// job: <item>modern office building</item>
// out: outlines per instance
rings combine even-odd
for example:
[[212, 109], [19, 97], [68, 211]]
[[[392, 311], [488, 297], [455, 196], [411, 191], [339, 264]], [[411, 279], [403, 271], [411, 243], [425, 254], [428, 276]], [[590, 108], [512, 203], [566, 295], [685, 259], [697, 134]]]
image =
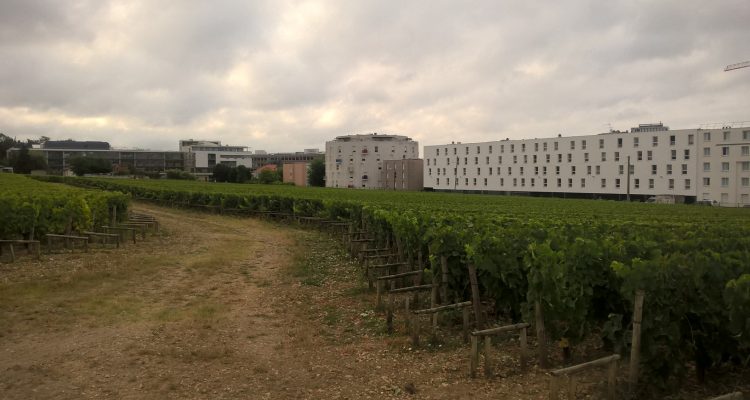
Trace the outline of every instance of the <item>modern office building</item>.
[[306, 162], [308, 163], [315, 159], [323, 158], [324, 154], [317, 149], [306, 149], [301, 152], [270, 153], [260, 150], [255, 152], [252, 157], [252, 168], [256, 169], [268, 164], [275, 164], [280, 166], [288, 162]]
[[425, 147], [424, 185], [434, 190], [478, 192], [493, 192], [580, 197], [626, 198], [645, 199], [652, 197], [668, 197], [689, 202], [698, 200], [715, 201], [724, 206], [750, 206], [750, 127], [745, 124], [719, 127], [672, 130], [660, 123], [640, 125], [628, 132], [612, 131], [604, 134], [538, 139], [508, 140], [477, 143], [455, 143]]
[[382, 176], [383, 165], [385, 161], [390, 160], [414, 159], [419, 157], [418, 143], [409, 137], [397, 135], [384, 135], [374, 133], [370, 134], [350, 135], [336, 137], [333, 141], [326, 142], [326, 187], [370, 188], [374, 189], [383, 187]]
[[232, 146], [222, 145], [220, 141], [191, 140], [180, 140], [179, 145], [180, 151], [186, 153], [188, 158], [189, 172], [201, 177], [207, 177], [212, 175], [214, 167], [218, 164], [223, 164], [232, 167], [236, 167], [242, 165], [250, 169], [253, 167], [253, 153], [244, 146]]
[[384, 161], [380, 179], [381, 184], [380, 188], [388, 190], [408, 190], [419, 191], [423, 189], [423, 159], [402, 159], [400, 160], [388, 160]]

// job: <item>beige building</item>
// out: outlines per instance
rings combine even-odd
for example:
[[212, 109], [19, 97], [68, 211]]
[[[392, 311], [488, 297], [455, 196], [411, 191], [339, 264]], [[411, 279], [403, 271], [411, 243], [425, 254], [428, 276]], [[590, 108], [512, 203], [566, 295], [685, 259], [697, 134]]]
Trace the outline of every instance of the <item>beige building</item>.
[[616, 131], [593, 135], [539, 139], [507, 140], [478, 143], [456, 143], [425, 147], [424, 183], [427, 188], [445, 190], [567, 195], [585, 197], [625, 198], [629, 194], [637, 199], [670, 196], [688, 201], [715, 201], [724, 206], [750, 206], [750, 124], [737, 124], [733, 126], [672, 130], [661, 124], [646, 124], [624, 132]]
[[418, 143], [409, 137], [397, 135], [372, 134], [339, 136], [335, 140], [326, 142], [325, 160], [326, 168], [326, 187], [363, 188], [382, 188], [381, 175], [383, 168], [383, 163], [388, 160], [414, 159], [419, 157]]
[[283, 183], [292, 183], [296, 186], [300, 186], [303, 187], [308, 186], [308, 176], [309, 162], [292, 162], [288, 163], [284, 163], [282, 168], [283, 172]]
[[410, 190], [419, 191], [423, 189], [423, 159], [402, 159], [400, 160], [388, 160], [384, 161], [380, 179], [382, 189], [391, 190]]

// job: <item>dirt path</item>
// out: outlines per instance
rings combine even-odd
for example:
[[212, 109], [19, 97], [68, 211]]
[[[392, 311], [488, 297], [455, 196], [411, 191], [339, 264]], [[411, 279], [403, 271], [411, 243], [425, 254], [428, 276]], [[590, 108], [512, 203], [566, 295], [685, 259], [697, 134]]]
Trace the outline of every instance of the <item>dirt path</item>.
[[[319, 233], [257, 220], [210, 215], [137, 204], [135, 208], [154, 215], [162, 222], [162, 233], [121, 249], [97, 250], [89, 254], [65, 254], [45, 256], [43, 262], [26, 261], [0, 265], [0, 399], [152, 398], [251, 399], [357, 399], [361, 398], [480, 399], [544, 399], [547, 395], [547, 373], [534, 368], [522, 374], [517, 368], [517, 343], [510, 340], [499, 345], [495, 378], [470, 380], [467, 375], [467, 352], [457, 333], [445, 333], [440, 344], [412, 348], [403, 332], [386, 336], [382, 315], [374, 311], [374, 296], [364, 288], [357, 266], [347, 259], [333, 239]], [[580, 398], [597, 398], [589, 383], [580, 386]], [[396, 328], [403, 331], [403, 322], [396, 318]]]

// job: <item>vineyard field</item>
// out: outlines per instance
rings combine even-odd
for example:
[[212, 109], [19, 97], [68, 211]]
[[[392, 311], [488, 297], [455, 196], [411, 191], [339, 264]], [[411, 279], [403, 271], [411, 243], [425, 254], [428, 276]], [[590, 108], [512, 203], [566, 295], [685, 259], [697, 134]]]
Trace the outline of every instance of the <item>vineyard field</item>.
[[353, 221], [360, 228], [372, 233], [379, 243], [394, 242], [412, 263], [423, 262], [419, 267], [436, 277], [443, 275], [441, 259], [447, 259], [449, 298], [471, 298], [466, 265], [475, 264], [482, 298], [492, 303], [496, 319], [533, 322], [533, 303], [541, 302], [549, 337], [576, 345], [587, 338], [598, 337], [613, 351], [629, 354], [634, 293], [638, 290], [646, 291], [642, 330], [641, 371], [648, 384], [662, 386], [677, 383], [694, 368], [701, 378], [706, 370], [746, 366], [750, 360], [750, 210], [678, 205], [662, 205], [603, 201], [428, 193], [415, 193], [167, 181], [53, 178], [46, 179], [84, 187], [129, 193], [134, 197], [174, 206], [211, 206], [222, 209], [272, 211]]
[[128, 197], [121, 193], [82, 189], [59, 184], [41, 182], [22, 176], [10, 174], [0, 174], [0, 239], [29, 239], [38, 238], [48, 233], [60, 234], [69, 231], [80, 231], [89, 230], [95, 226], [106, 224], [109, 220], [109, 210], [116, 206], [123, 215], [127, 209]]

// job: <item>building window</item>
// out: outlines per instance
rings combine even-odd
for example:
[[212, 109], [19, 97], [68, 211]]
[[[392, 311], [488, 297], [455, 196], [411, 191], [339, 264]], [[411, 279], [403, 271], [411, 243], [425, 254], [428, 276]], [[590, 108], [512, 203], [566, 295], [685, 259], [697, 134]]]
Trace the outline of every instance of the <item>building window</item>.
[[604, 162], [606, 161], [606, 152], [602, 152], [601, 155], [601, 161]]
[[599, 165], [597, 165], [596, 168], [596, 175], [599, 175], [601, 170]]
[[642, 151], [637, 151], [637, 159], [638, 161], [642, 161], [643, 157], [642, 156]]
[[535, 167], [534, 168], [534, 174], [537, 175], [538, 175], [539, 171], [539, 167], [537, 166]]
[[533, 163], [536, 164], [537, 162], [537, 156], [535, 153], [533, 156]]
[[557, 178], [557, 187], [562, 187], [562, 180], [561, 178]]
[[587, 142], [586, 140], [582, 140], [581, 143], [581, 149], [585, 150], [587, 146]]
[[742, 136], [744, 141], [745, 140], [750, 140], [750, 130], [748, 131], [743, 131]]
[[456, 155], [457, 155], [457, 148], [454, 147], [453, 150], [453, 154]]
[[557, 162], [560, 163], [562, 162], [562, 154], [557, 154], [558, 158], [557, 156], [558, 159]]
[[569, 153], [567, 155], [567, 162], [570, 162], [568, 163], [572, 162], [572, 155], [573, 154]]
[[744, 156], [749, 156], [750, 154], [750, 146], [742, 146], [741, 149], [741, 155]]
[[462, 168], [462, 175], [464, 175], [465, 177], [466, 173], [466, 168], [464, 168], [466, 167]]
[[625, 174], [624, 173], [624, 165], [619, 165], [618, 172], [621, 175]]
[[446, 178], [446, 185], [450, 185], [450, 178]]
[[615, 181], [615, 186], [616, 188], [620, 188], [621, 186], [621, 180], [618, 178], [616, 178]]
[[728, 131], [724, 131], [723, 134], [723, 140], [725, 141], [729, 141], [730, 139], [730, 132]]
[[481, 175], [481, 168], [477, 168], [477, 175]]
[[650, 161], [653, 159], [653, 153], [650, 149], [648, 152], [647, 150], [647, 160]]
[[550, 161], [550, 154], [546, 154], [546, 162], [549, 163]]
[[639, 147], [639, 139], [638, 137], [634, 137], [633, 140], [633, 147], [635, 148]]
[[657, 173], [657, 165], [653, 164], [652, 165], [651, 167], [652, 175], [656, 175]]
[[589, 164], [587, 167], [587, 175], [591, 175], [592, 173], [592, 168]]
[[570, 141], [570, 149], [573, 150], [575, 149], [575, 141]]
[[602, 149], [604, 148], [604, 139], [599, 139], [599, 148]]
[[489, 153], [492, 154], [493, 148], [493, 147], [491, 144], [489, 147]]
[[623, 140], [622, 138], [617, 138], [617, 146], [618, 148], [622, 148]]
[[488, 155], [486, 158], [486, 164], [489, 164], [490, 162], [490, 158]]
[[711, 140], [711, 132], [704, 132], [703, 135], [703, 140], [706, 142], [710, 142]]
[[745, 161], [741, 163], [741, 169], [743, 172], [747, 172], [750, 171], [750, 161]]
[[584, 153], [584, 162], [589, 162], [589, 153]]
[[614, 161], [616, 161], [616, 162], [620, 160], [620, 154], [619, 152], [615, 152], [614, 155]]
[[682, 164], [681, 168], [683, 176], [684, 174], [685, 176], [688, 172], [688, 165], [686, 164]]
[[676, 140], [675, 135], [670, 135], [670, 146], [674, 146], [676, 144]]
[[690, 151], [689, 149], [685, 149], [684, 152], [684, 160], [689, 160], [690, 158]]
[[485, 187], [486, 185], [487, 187], [487, 178], [484, 178], [484, 183], [483, 181]]
[[654, 179], [649, 179], [649, 189], [654, 189]]
[[465, 186], [468, 186], [469, 185], [469, 181], [468, 178], [465, 178]]
[[703, 180], [703, 186], [710, 186], [710, 178], [708, 177], [704, 177]]
[[709, 147], [704, 147], [703, 149], [703, 153], [704, 157], [707, 157], [711, 155], [711, 148]]
[[674, 188], [674, 179], [669, 179], [668, 182], [668, 188], [669, 190], [673, 190]]
[[500, 148], [501, 153], [504, 153], [504, 145], [501, 145]]
[[513, 153], [515, 148], [515, 146], [516, 145], [512, 144], [510, 146], [510, 152]]
[[721, 171], [724, 172], [729, 172], [730, 165], [729, 162], [722, 162], [721, 165]]
[[571, 175], [575, 175], [576, 173], [576, 166], [571, 166]]
[[497, 175], [500, 175], [501, 173], [501, 167], [497, 167]]
[[580, 180], [580, 184], [581, 188], [585, 188], [585, 178], [581, 178]]
[[722, 177], [721, 180], [721, 186], [724, 187], [728, 187], [729, 185], [729, 178], [727, 177]]
[[440, 178], [436, 178], [436, 184], [439, 185], [440, 185]]
[[521, 186], [524, 187], [525, 187], [525, 178], [521, 178]]
[[501, 164], [502, 164], [502, 156], [498, 156], [498, 163]]
[[601, 188], [606, 188], [606, 180], [607, 179], [603, 178], [601, 180]]
[[524, 144], [523, 142], [521, 145], [521, 151], [524, 152], [525, 152], [526, 146], [525, 142]]
[[500, 178], [500, 185], [503, 186], [504, 186], [504, 178]]
[[[543, 145], [543, 151], [545, 151], [545, 153], [548, 149], [547, 142], [544, 142]], [[546, 185], [545, 186], [546, 188]]]
[[728, 146], [724, 146], [723, 148], [722, 146], [722, 156], [729, 156], [729, 148]]
[[508, 175], [511, 175], [512, 173], [512, 167], [509, 166], [508, 169]]
[[746, 187], [750, 186], [750, 177], [742, 177], [741, 180], [741, 186]]
[[548, 186], [548, 182], [547, 178], [544, 178], [543, 181], [543, 187], [547, 187]]
[[554, 150], [557, 151], [559, 147], [558, 148], [558, 143], [556, 140], [554, 143]]
[[450, 165], [450, 158], [447, 158], [446, 161], [447, 165]]
[[476, 165], [478, 165], [478, 157], [474, 157], [475, 166]]
[[704, 162], [703, 165], [703, 171], [706, 172], [710, 172], [710, 162]]
[[689, 179], [685, 179], [684, 182], [684, 188], [687, 190], [691, 189], [691, 180]]
[[513, 186], [516, 187], [517, 185], [517, 178], [513, 178]]
[[672, 164], [667, 164], [666, 167], [666, 173], [667, 175], [671, 175], [672, 173]]
[[428, 175], [432, 175], [432, 170], [430, 167], [428, 170]]
[[694, 143], [694, 136], [693, 134], [689, 134], [688, 137], [688, 143], [689, 145], [693, 145]]
[[436, 148], [436, 156], [440, 156], [440, 149], [438, 148]]
[[672, 151], [671, 149], [671, 160], [676, 160], [677, 156], [676, 157], [677, 151], [673, 149]]
[[520, 168], [520, 175], [523, 175], [524, 173], [524, 168], [522, 165]]
[[571, 188], [572, 188], [573, 184], [573, 180], [574, 179], [570, 178], [568, 180], [568, 187]]
[[526, 164], [528, 160], [528, 155], [524, 155], [523, 158], [524, 156], [524, 164]]
[[637, 179], [634, 179], [634, 187], [635, 189], [639, 189], [639, 182], [640, 184], [639, 179], [635, 178]]
[[493, 170], [492, 168], [488, 168], [489, 174], [489, 175], [493, 175]]
[[536, 142], [534, 144], [534, 150], [535, 152], [539, 150], [539, 144], [540, 143]]
[[531, 183], [531, 187], [534, 187], [535, 185], [535, 178], [531, 178], [530, 183]]
[[558, 175], [560, 174], [560, 166], [556, 166], [555, 169], [555, 174]]
[[476, 149], [477, 154], [480, 154], [481, 152], [481, 147], [479, 146], [476, 147], [477, 151]]

